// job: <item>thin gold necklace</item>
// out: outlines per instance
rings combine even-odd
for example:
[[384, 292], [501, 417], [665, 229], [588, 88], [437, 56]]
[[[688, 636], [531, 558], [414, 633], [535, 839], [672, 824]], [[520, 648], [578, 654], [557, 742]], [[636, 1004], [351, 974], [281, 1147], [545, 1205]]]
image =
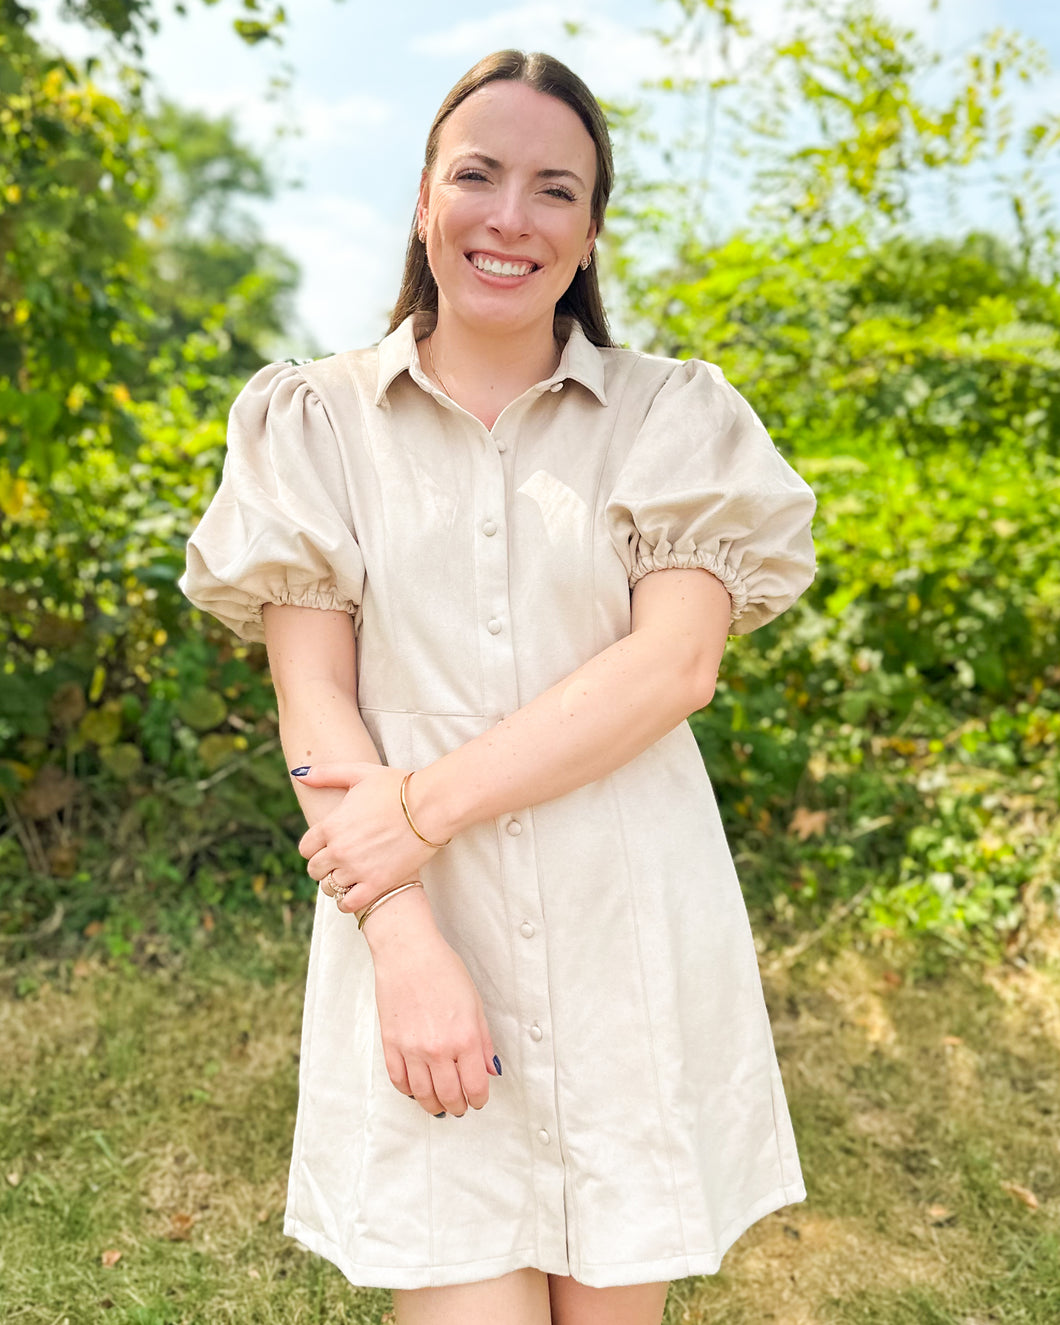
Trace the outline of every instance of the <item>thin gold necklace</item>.
[[441, 376], [435, 364], [432, 345], [433, 335], [427, 338], [427, 344], [429, 361], [432, 373], [438, 381], [444, 392], [451, 400], [454, 399], [450, 391]]

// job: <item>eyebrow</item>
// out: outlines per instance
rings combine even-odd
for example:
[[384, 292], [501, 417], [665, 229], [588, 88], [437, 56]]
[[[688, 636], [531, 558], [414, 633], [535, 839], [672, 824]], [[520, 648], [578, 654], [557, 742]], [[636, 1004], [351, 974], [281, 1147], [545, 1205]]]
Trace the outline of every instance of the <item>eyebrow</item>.
[[[550, 179], [559, 178], [568, 178], [574, 180], [583, 190], [587, 187], [584, 182], [575, 172], [564, 169], [546, 168], [537, 172], [538, 178]], [[503, 168], [501, 162], [484, 154], [476, 152], [460, 153], [457, 159], [464, 158], [478, 160], [490, 169], [498, 170]]]

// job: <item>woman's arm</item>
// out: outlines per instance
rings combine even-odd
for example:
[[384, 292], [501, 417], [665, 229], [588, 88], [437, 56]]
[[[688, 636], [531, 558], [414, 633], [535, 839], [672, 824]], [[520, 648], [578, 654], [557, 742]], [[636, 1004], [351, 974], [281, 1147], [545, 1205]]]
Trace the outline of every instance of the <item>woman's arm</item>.
[[[462, 962], [438, 932], [425, 891], [411, 888], [374, 913], [363, 929], [375, 966], [377, 1003], [385, 1058], [392, 1084], [431, 1113], [464, 1113], [468, 1105], [481, 1109], [489, 1097], [489, 1075], [495, 1075], [494, 1049], [480, 999]], [[343, 612], [265, 604], [263, 617], [270, 668], [278, 706], [281, 740], [289, 765], [353, 759], [377, 765], [381, 762], [357, 705], [356, 649], [351, 619]], [[308, 824], [316, 824], [342, 803], [346, 789], [307, 787], [295, 779], [296, 792]]]
[[[381, 765], [381, 759], [362, 720], [357, 703], [356, 649], [352, 621], [346, 613], [285, 605], [264, 604], [263, 619], [271, 677], [277, 701], [281, 743], [290, 768], [327, 760], [357, 760]], [[343, 800], [343, 788], [312, 788], [295, 780], [296, 795], [309, 825], [321, 820]]]
[[[727, 635], [732, 600], [720, 582], [707, 571], [675, 569], [649, 573], [633, 588], [632, 631], [489, 730], [416, 772], [407, 789], [410, 811], [419, 831], [436, 844], [473, 824], [565, 794], [622, 766], [711, 700]], [[350, 787], [341, 809], [307, 831], [300, 848], [313, 878], [323, 878], [332, 867], [365, 884], [364, 900], [405, 877], [431, 854], [406, 824], [397, 794], [405, 770], [314, 763], [306, 781], [312, 786]]]
[[727, 635], [732, 600], [722, 584], [709, 572], [695, 569], [652, 572], [636, 583], [632, 594], [632, 632], [589, 660], [577, 670], [488, 731], [417, 772], [408, 787], [410, 812], [425, 835], [438, 842], [477, 822], [562, 795], [624, 765], [712, 699]]

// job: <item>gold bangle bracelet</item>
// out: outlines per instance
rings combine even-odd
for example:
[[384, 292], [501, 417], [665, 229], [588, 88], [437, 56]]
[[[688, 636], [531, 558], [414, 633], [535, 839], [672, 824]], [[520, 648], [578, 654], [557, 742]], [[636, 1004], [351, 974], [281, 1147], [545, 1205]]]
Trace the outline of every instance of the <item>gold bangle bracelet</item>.
[[451, 838], [442, 843], [436, 843], [425, 837], [418, 829], [412, 819], [406, 798], [406, 788], [416, 769], [405, 775], [400, 788], [400, 798], [403, 811], [408, 824], [417, 837], [427, 844], [435, 848], [439, 848], [452, 842]]
[[384, 893], [370, 903], [358, 917], [358, 930], [362, 929], [367, 918], [374, 910], [388, 900], [409, 889], [416, 887], [423, 888], [422, 880], [412, 880], [396, 887]]

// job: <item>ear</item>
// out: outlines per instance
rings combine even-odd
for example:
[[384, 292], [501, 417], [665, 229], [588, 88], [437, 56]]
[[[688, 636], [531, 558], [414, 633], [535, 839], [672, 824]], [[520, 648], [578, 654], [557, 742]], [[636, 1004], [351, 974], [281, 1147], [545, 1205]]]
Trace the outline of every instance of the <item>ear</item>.
[[594, 218], [590, 223], [587, 233], [587, 252], [591, 254], [598, 234], [598, 225]]

